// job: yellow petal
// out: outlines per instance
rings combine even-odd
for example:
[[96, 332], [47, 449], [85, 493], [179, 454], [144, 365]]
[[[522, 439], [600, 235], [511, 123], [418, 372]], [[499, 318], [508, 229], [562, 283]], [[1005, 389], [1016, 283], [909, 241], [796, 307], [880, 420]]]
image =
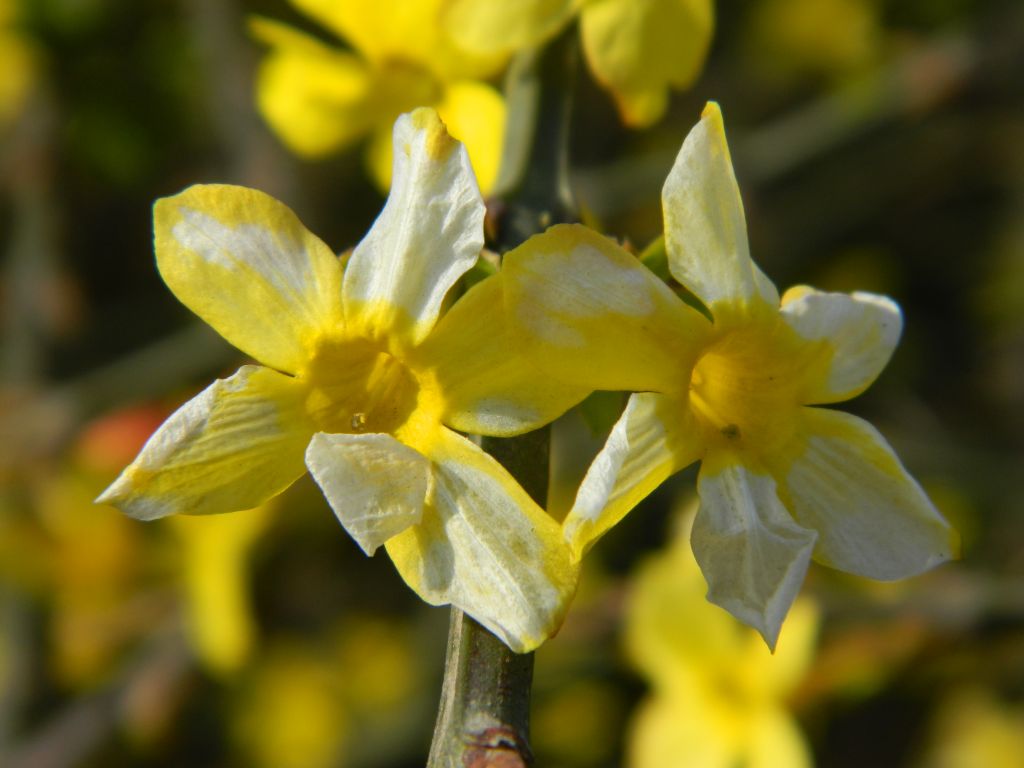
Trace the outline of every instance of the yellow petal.
[[478, 51], [462, 50], [453, 45], [444, 28], [442, 18], [447, 0], [377, 0], [371, 3], [360, 0], [291, 0], [293, 5], [319, 21], [351, 44], [369, 59], [380, 64], [392, 61], [404, 61], [429, 68], [442, 78], [471, 77], [483, 78], [495, 73], [503, 61], [503, 56], [490, 47]]
[[775, 482], [770, 476], [748, 469], [733, 456], [717, 455], [706, 458], [698, 478], [698, 492], [701, 504], [691, 532], [694, 554], [708, 583], [708, 600], [726, 609], [738, 619], [759, 631], [770, 648], [774, 648], [782, 622], [803, 582], [817, 536], [815, 532], [796, 523], [779, 500]]
[[798, 524], [819, 531], [815, 559], [828, 566], [874, 579], [891, 580], [912, 576], [958, 556], [958, 538], [913, 478], [908, 474], [885, 439], [866, 421], [842, 412], [815, 408], [803, 408], [801, 416], [801, 440], [789, 450], [797, 456], [788, 466], [777, 466], [774, 472], [785, 492], [787, 504]]
[[[802, 286], [787, 291], [783, 298], [781, 316], [802, 338], [815, 341], [822, 339], [828, 341], [827, 350], [830, 354], [826, 378], [805, 381], [806, 402], [820, 404], [843, 401], [863, 392], [877, 377], [890, 359], [901, 334], [903, 317], [897, 304], [883, 295], [860, 292], [845, 294], [819, 292]], [[818, 366], [810, 366], [807, 370], [816, 370]]]
[[733, 170], [720, 110], [715, 102], [708, 102], [700, 121], [687, 136], [664, 186], [662, 195], [666, 243], [670, 272], [714, 312], [714, 304], [724, 300], [739, 306], [762, 300], [773, 307], [778, 306], [779, 298], [775, 288], [750, 257], [743, 206]]
[[781, 765], [790, 768], [811, 768], [814, 763], [806, 740], [792, 717], [781, 705], [764, 708], [754, 713], [749, 724], [746, 742], [738, 755], [736, 762], [750, 768], [776, 768]]
[[248, 592], [248, 573], [246, 561], [254, 541], [265, 528], [268, 518], [268, 507], [264, 506], [234, 515], [215, 516], [202, 519], [181, 516], [172, 518], [176, 531], [183, 541], [184, 585], [187, 598], [187, 628], [190, 640], [203, 662], [216, 673], [227, 674], [238, 670], [249, 658], [256, 632]]
[[434, 325], [445, 294], [465, 271], [472, 267], [484, 246], [483, 221], [485, 209], [464, 147], [450, 137], [435, 111], [424, 108], [400, 117], [394, 127], [395, 162], [392, 189], [384, 208], [366, 237], [355, 248], [346, 268], [343, 288], [346, 318], [364, 335], [377, 338], [390, 337], [397, 343], [414, 344], [423, 339]]
[[244, 366], [229, 379], [218, 380], [175, 412], [148, 441], [136, 459], [98, 499], [97, 503], [112, 504], [133, 517], [148, 520], [172, 514], [210, 514], [254, 508], [286, 488], [305, 472], [302, 455], [313, 432], [304, 411], [305, 389], [296, 380], [272, 370], [256, 366]]
[[352, 54], [332, 48], [283, 24], [256, 17], [249, 23], [253, 35], [272, 48], [260, 64], [257, 80], [257, 104], [263, 116], [289, 149], [303, 157], [318, 158], [351, 145], [369, 131], [376, 116], [372, 109], [372, 80], [365, 64]]
[[521, 653], [533, 650], [558, 629], [576, 589], [577, 569], [571, 562], [557, 523], [537, 506], [495, 459], [464, 438], [442, 427], [430, 444], [415, 446], [434, 463], [433, 487], [421, 523], [386, 542], [387, 549], [404, 580], [423, 600], [436, 605], [449, 603], [461, 609], [502, 639], [512, 650]]
[[697, 459], [699, 455], [699, 431], [684, 400], [655, 393], [641, 393], [632, 395], [623, 414], [614, 427], [605, 445], [588, 470], [572, 508], [563, 523], [563, 530], [575, 557], [580, 559], [595, 542], [668, 477]]
[[713, 24], [713, 10], [710, 0], [598, 0], [585, 5], [581, 14], [581, 31], [585, 55], [595, 77], [612, 91], [625, 121], [633, 126], [647, 126], [660, 119], [666, 107], [668, 89], [688, 87], [698, 75], [708, 50]]
[[372, 556], [378, 547], [392, 537], [420, 521], [429, 485], [430, 465], [427, 459], [413, 449], [384, 434], [333, 434], [319, 433], [313, 437], [306, 452], [306, 464], [344, 528], [367, 554]]
[[584, 0], [519, 0], [515, 2], [495, 2], [491, 0], [452, 0], [445, 19], [447, 30], [456, 43], [469, 51], [480, 53], [497, 50], [510, 51], [537, 45], [555, 35], [569, 20], [582, 4]]
[[504, 101], [499, 92], [487, 84], [471, 81], [460, 81], [450, 85], [445, 89], [443, 98], [435, 107], [453, 137], [465, 145], [482, 193], [487, 194], [492, 188], [497, 178], [502, 155], [506, 109]]
[[708, 332], [709, 325], [699, 313], [689, 307], [632, 256], [606, 238], [580, 225], [559, 225], [537, 236], [505, 255], [501, 275], [504, 282], [509, 328], [519, 336], [531, 358], [542, 370], [558, 379], [596, 389], [648, 390], [663, 392], [684, 392], [699, 345]]
[[159, 199], [154, 207], [155, 248], [158, 268], [164, 280], [177, 298], [240, 350], [275, 369], [295, 373], [307, 359], [317, 336], [337, 331], [341, 324], [341, 267], [338, 259], [322, 241], [309, 233], [290, 209], [260, 191], [228, 185], [196, 185], [173, 197]]
[[725, 768], [734, 764], [735, 746], [728, 732], [719, 727], [715, 719], [706, 712], [699, 695], [689, 696], [677, 693], [654, 696], [641, 704], [629, 729], [627, 755], [629, 768]]
[[494, 276], [480, 282], [464, 295], [440, 321], [423, 345], [414, 351], [412, 361], [418, 367], [428, 369], [444, 402], [443, 421], [456, 429], [468, 433], [509, 436], [535, 429], [552, 421], [586, 396], [589, 389], [560, 383], [543, 374], [522, 354], [514, 338], [505, 327], [501, 279]]

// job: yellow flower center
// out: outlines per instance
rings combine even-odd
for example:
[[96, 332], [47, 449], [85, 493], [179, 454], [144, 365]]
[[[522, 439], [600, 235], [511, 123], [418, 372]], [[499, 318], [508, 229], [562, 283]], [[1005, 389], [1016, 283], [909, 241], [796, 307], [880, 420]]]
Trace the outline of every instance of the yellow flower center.
[[393, 433], [404, 424], [416, 410], [420, 388], [417, 378], [403, 362], [367, 339], [331, 339], [318, 342], [309, 365], [300, 375], [310, 383], [305, 408], [320, 431], [336, 433]]
[[691, 407], [702, 429], [706, 446], [741, 450], [770, 451], [785, 443], [795, 427], [796, 411], [803, 403], [804, 384], [823, 364], [827, 366], [827, 356], [820, 345], [800, 338], [774, 313], [768, 315], [744, 318], [741, 322], [720, 323], [726, 325], [698, 359], [692, 372], [689, 390]]

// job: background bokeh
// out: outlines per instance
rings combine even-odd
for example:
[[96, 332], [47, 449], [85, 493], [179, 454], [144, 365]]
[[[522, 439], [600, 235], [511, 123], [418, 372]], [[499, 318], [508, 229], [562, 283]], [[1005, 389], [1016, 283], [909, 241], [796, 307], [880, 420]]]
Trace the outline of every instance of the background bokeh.
[[[21, 768], [72, 766], [266, 766], [272, 768], [423, 765], [438, 697], [448, 612], [415, 600], [383, 554], [368, 560], [344, 533], [308, 477], [263, 509], [219, 517], [139, 523], [91, 503], [166, 415], [210, 380], [235, 369], [241, 357], [177, 303], [156, 274], [151, 245], [151, 202], [195, 182], [219, 181], [256, 186], [283, 200], [336, 251], [357, 243], [384, 201], [357, 147], [317, 161], [295, 159], [272, 134], [255, 109], [254, 78], [262, 49], [248, 35], [246, 17], [256, 12], [331, 39], [282, 0], [0, 0], [0, 721], [0, 765]], [[691, 729], [694, 750], [702, 737], [741, 741], [750, 711], [789, 711], [816, 764], [824, 766], [1024, 766], [1024, 85], [1024, 7], [1014, 0], [720, 0], [710, 59], [693, 89], [673, 96], [667, 117], [643, 132], [622, 128], [610, 98], [582, 69], [576, 86], [571, 157], [575, 195], [588, 220], [642, 250], [660, 229], [660, 186], [680, 144], [708, 98], [722, 104], [746, 208], [754, 257], [777, 284], [887, 292], [905, 309], [905, 336], [883, 377], [847, 408], [872, 420], [963, 535], [963, 560], [907, 582], [882, 586], [813, 566], [803, 593], [816, 618], [786, 686], [754, 685], [765, 659], [737, 649], [735, 666], [680, 647], [680, 667], [729, 669], [700, 689], [721, 728]], [[539, 766], [624, 766], [629, 745], [652, 730], [650, 711], [682, 730], [688, 710], [667, 706], [668, 686], [636, 637], [662, 632], [637, 606], [692, 504], [693, 473], [686, 471], [646, 500], [590, 554], [579, 594], [563, 631], [537, 653], [533, 742]], [[561, 514], [623, 399], [599, 394], [555, 425], [551, 512]], [[713, 622], [681, 599], [661, 603], [676, 628]], [[790, 759], [763, 746], [754, 765], [785, 767]]]

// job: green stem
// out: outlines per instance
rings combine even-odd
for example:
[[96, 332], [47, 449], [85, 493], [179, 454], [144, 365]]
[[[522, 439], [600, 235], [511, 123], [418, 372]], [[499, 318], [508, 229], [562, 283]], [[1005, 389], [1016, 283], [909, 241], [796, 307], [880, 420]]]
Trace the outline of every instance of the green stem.
[[[571, 27], [544, 49], [521, 53], [512, 64], [506, 84], [508, 120], [498, 197], [491, 205], [493, 246], [500, 252], [507, 251], [553, 223], [575, 218], [567, 177], [568, 129], [572, 83], [577, 55], [575, 27]], [[529, 743], [529, 714], [534, 654], [516, 654], [473, 619], [456, 608], [452, 609], [441, 701], [427, 768], [518, 768], [534, 764]], [[514, 438], [483, 438], [482, 448], [495, 457], [542, 508], [546, 504], [549, 464], [549, 431], [548, 427]]]

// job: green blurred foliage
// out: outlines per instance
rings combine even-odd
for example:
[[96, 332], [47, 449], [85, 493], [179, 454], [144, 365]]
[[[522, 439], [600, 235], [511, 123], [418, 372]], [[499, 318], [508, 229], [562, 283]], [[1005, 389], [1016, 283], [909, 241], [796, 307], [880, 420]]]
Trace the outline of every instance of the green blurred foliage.
[[[139, 524], [91, 503], [162, 418], [206, 381], [237, 366], [238, 354], [200, 329], [160, 282], [153, 264], [149, 211], [154, 199], [198, 181], [255, 185], [281, 198], [339, 252], [359, 240], [383, 202], [354, 152], [320, 164], [291, 158], [256, 115], [252, 97], [257, 48], [244, 31], [248, 12], [302, 23], [285, 0], [20, 0], [0, 2], [0, 366], [0, 764], [7, 766], [422, 766], [439, 691], [447, 612], [416, 602], [383, 556], [367, 560], [341, 531], [312, 483], [301, 482], [262, 514], [244, 547], [194, 547], [174, 523]], [[709, 66], [691, 92], [674, 96], [667, 119], [641, 133], [621, 128], [608, 95], [582, 74], [576, 90], [572, 157], [575, 192], [590, 220], [658, 265], [659, 190], [679, 144], [708, 97], [722, 103], [747, 212], [753, 255], [777, 284], [886, 291], [905, 312], [905, 337], [885, 374], [853, 407], [879, 427], [965, 537], [964, 561], [903, 584], [874, 585], [815, 567], [805, 589], [822, 611], [818, 652], [788, 700], [819, 766], [1020, 766], [1024, 675], [1024, 294], [1024, 12], [1014, 0], [754, 0], [721, 0]], [[669, 541], [670, 511], [693, 478], [685, 472], [643, 502], [593, 553], [567, 624], [538, 654], [533, 735], [539, 766], [623, 766], [629, 722], [648, 689], [621, 649], [636, 565]], [[560, 515], [624, 400], [601, 393], [555, 426], [551, 514]], [[217, 627], [212, 639], [195, 630], [195, 622]]]

